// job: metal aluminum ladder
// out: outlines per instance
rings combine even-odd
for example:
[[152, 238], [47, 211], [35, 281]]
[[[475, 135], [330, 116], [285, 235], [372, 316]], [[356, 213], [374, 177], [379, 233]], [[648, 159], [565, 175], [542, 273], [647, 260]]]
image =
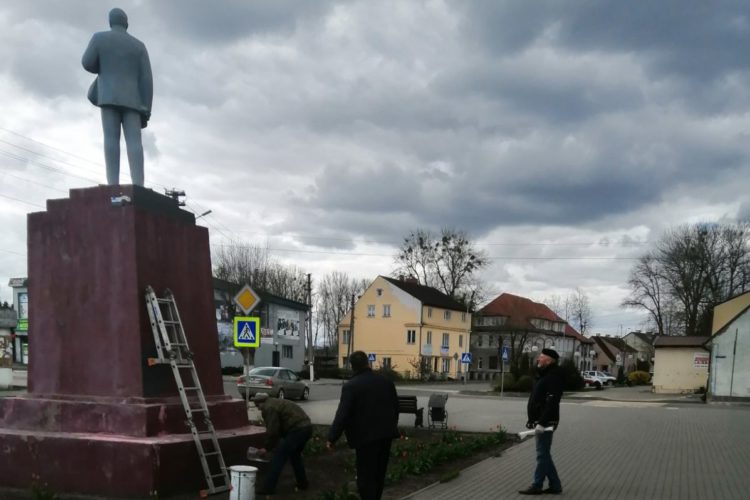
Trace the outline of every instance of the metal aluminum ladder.
[[214, 427], [210, 419], [209, 411], [193, 360], [193, 354], [189, 348], [187, 340], [172, 292], [167, 289], [163, 298], [158, 297], [151, 286], [147, 286], [145, 295], [147, 308], [157, 353], [157, 358], [148, 358], [149, 367], [159, 364], [170, 364], [187, 418], [187, 423], [191, 431], [201, 462], [208, 489], [202, 492], [202, 496], [211, 495], [230, 490], [230, 480]]

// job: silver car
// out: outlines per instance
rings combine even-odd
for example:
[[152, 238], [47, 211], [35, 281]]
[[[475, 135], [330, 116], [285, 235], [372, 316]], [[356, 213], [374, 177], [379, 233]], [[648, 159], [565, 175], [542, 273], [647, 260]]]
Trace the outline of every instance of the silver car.
[[290, 369], [278, 367], [257, 367], [250, 370], [247, 376], [242, 376], [238, 378], [237, 383], [238, 390], [242, 398], [251, 398], [257, 393], [266, 393], [270, 396], [282, 399], [288, 398], [292, 399], [297, 398], [303, 400], [308, 399], [309, 395], [309, 387], [306, 382], [301, 379]]

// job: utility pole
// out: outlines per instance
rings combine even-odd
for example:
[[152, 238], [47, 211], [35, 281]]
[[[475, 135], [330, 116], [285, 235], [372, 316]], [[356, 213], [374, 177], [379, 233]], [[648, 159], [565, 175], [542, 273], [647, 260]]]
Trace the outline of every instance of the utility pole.
[[[178, 206], [185, 206], [185, 202], [178, 199], [185, 196], [185, 192], [176, 188], [170, 189], [165, 189], [165, 195], [169, 197], [178, 202]], [[207, 214], [202, 214], [205, 215]]]
[[308, 312], [307, 316], [308, 332], [308, 361], [310, 381], [314, 382], [314, 351], [312, 327], [312, 296], [311, 277], [311, 273], [307, 273], [307, 294]]
[[351, 313], [349, 339], [347, 351], [347, 361], [346, 366], [350, 367], [349, 357], [350, 357], [353, 345], [354, 322], [355, 320], [354, 308], [355, 304], [355, 295], [356, 294], [352, 293], [351, 298]]

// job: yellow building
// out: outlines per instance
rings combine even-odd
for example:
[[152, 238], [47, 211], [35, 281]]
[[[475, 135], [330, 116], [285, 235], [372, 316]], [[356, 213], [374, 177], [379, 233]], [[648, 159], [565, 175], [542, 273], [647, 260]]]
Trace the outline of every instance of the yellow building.
[[654, 393], [692, 393], [699, 389], [707, 387], [710, 354], [704, 346], [710, 337], [696, 336], [657, 336], [655, 342], [654, 371], [652, 382]]
[[416, 377], [433, 373], [445, 378], [458, 378], [464, 370], [461, 361], [461, 354], [469, 351], [469, 337], [471, 318], [464, 305], [436, 289], [418, 284], [417, 280], [409, 279], [403, 280], [378, 276], [357, 301], [354, 308], [353, 329], [351, 312], [346, 315], [339, 326], [339, 367], [346, 367], [348, 354], [360, 350], [374, 356], [373, 368], [390, 368], [407, 377]]

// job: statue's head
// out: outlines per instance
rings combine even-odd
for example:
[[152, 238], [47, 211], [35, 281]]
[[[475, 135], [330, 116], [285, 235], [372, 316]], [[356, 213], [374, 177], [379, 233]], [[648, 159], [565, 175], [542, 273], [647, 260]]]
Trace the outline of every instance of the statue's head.
[[113, 8], [109, 13], [109, 21], [110, 27], [120, 26], [126, 29], [128, 28], [128, 19], [126, 13], [122, 9], [118, 8]]

